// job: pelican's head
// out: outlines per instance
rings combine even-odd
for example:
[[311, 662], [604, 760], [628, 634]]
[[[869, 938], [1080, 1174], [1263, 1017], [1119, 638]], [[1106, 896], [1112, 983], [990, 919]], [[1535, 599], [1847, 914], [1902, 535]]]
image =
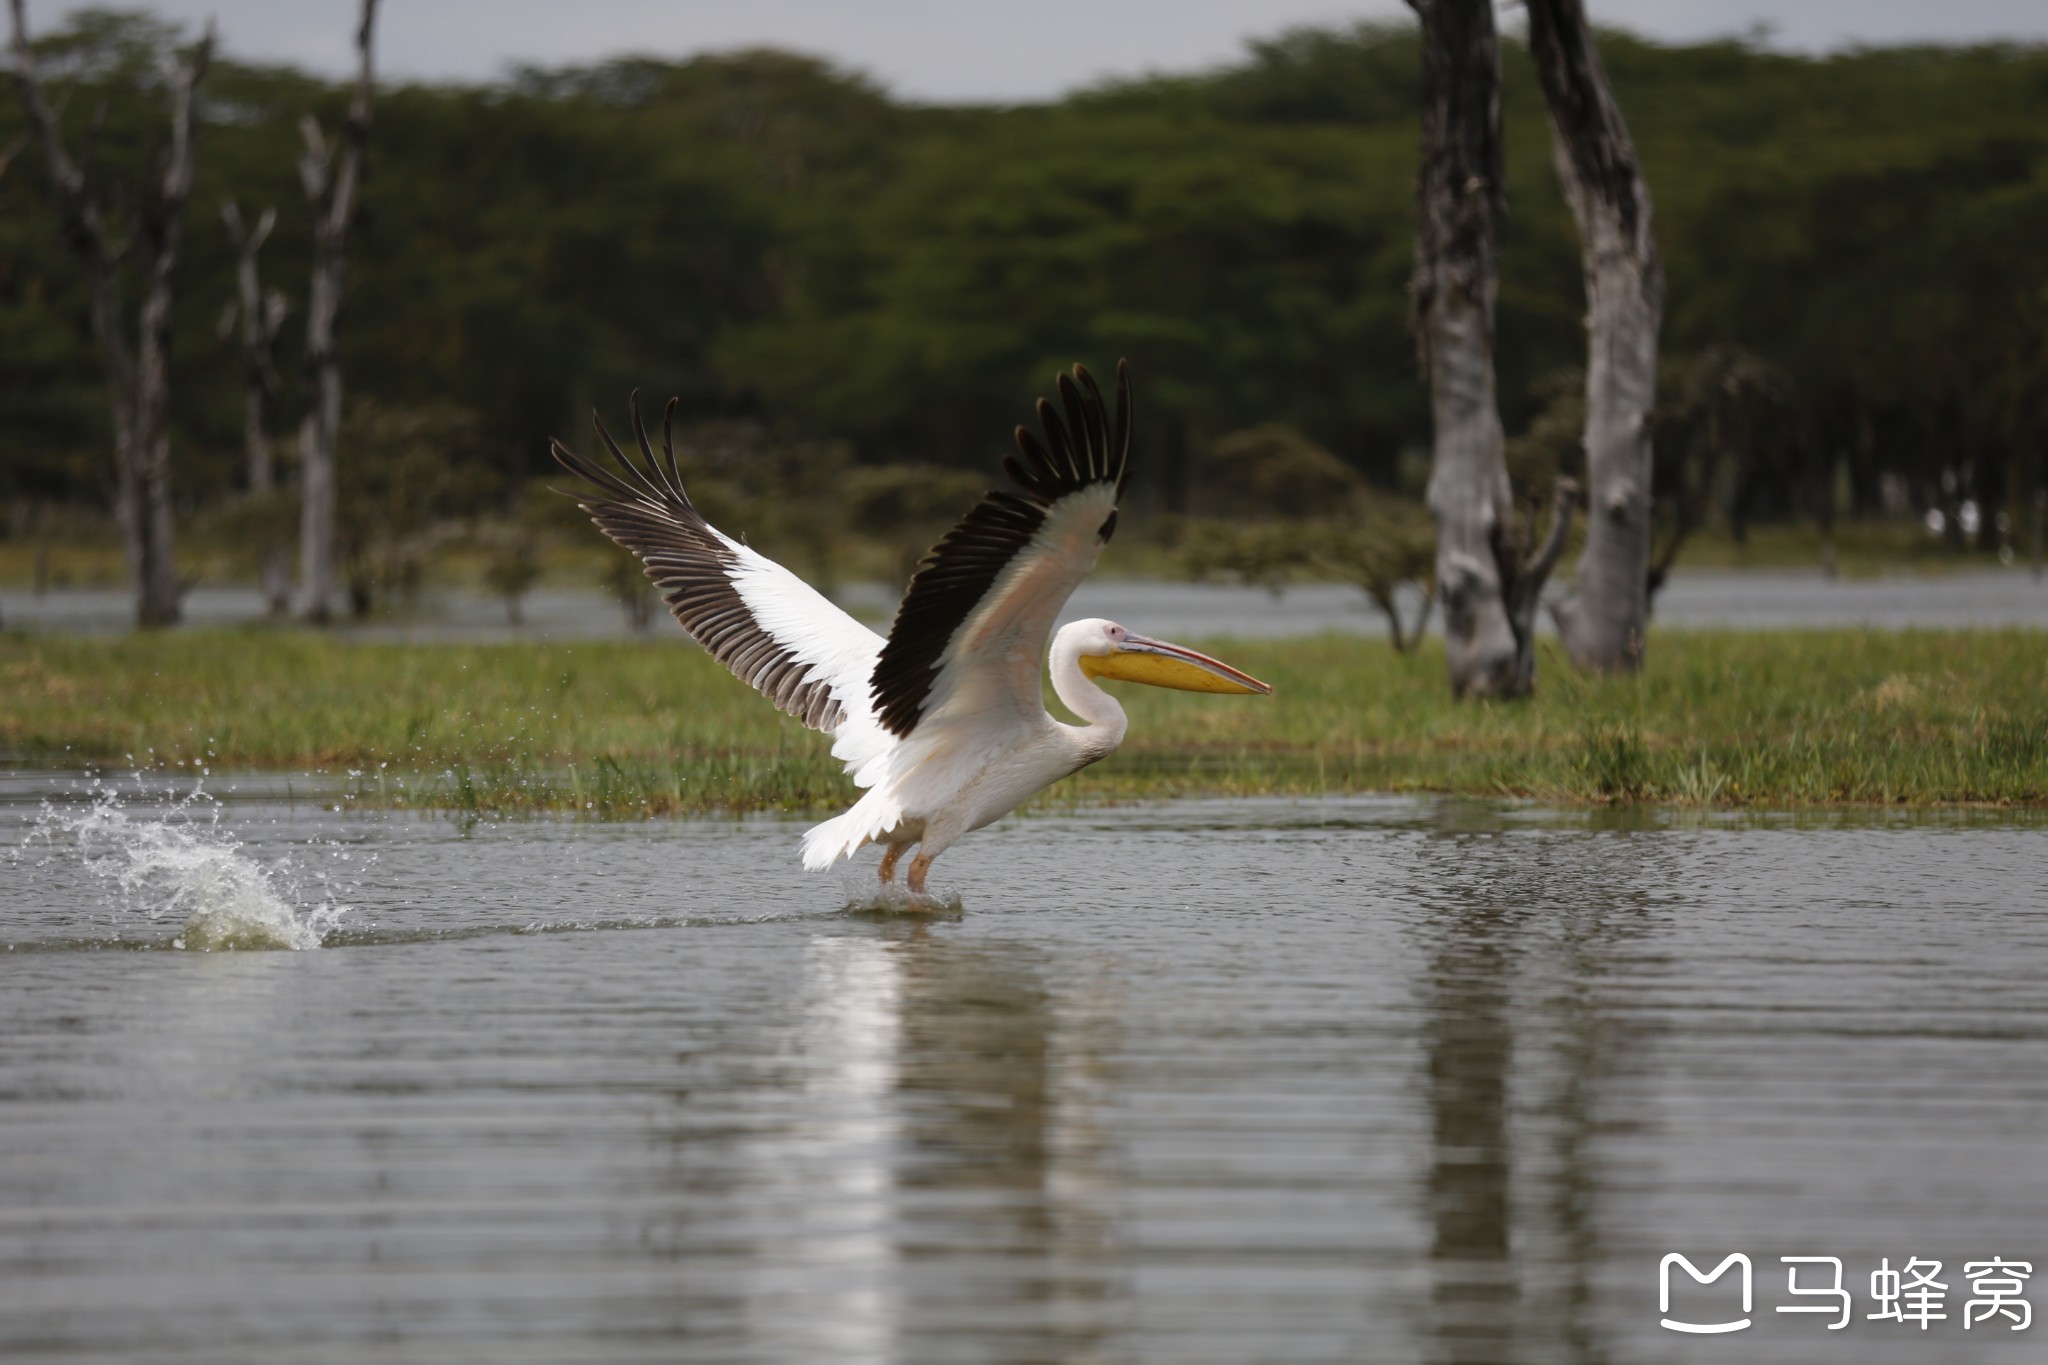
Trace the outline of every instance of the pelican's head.
[[1228, 665], [1186, 647], [1137, 635], [1119, 624], [1101, 618], [1074, 622], [1059, 632], [1063, 644], [1070, 640], [1082, 672], [1090, 677], [1131, 681], [1173, 689], [1215, 693], [1270, 695], [1272, 687]]

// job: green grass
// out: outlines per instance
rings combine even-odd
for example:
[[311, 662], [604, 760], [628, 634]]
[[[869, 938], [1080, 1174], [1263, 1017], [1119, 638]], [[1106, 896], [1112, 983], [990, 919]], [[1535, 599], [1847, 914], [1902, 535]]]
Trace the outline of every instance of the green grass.
[[[2048, 636], [2030, 631], [1816, 632], [1659, 634], [1642, 677], [1581, 680], [1547, 649], [1533, 702], [1461, 704], [1448, 698], [1440, 654], [1399, 656], [1378, 642], [1343, 638], [1215, 644], [1219, 655], [1276, 684], [1272, 699], [1219, 697], [1123, 687], [1132, 733], [1121, 753], [1055, 788], [1051, 800], [1378, 790], [1531, 797], [1554, 801], [1793, 806], [1911, 803], [2048, 804]], [[783, 718], [686, 642], [400, 646], [339, 643], [314, 634], [246, 631], [102, 639], [0, 637], [0, 753], [19, 766], [327, 770], [364, 803], [497, 812], [573, 809], [604, 817], [733, 810], [814, 810], [844, 803], [852, 792], [820, 737]]]

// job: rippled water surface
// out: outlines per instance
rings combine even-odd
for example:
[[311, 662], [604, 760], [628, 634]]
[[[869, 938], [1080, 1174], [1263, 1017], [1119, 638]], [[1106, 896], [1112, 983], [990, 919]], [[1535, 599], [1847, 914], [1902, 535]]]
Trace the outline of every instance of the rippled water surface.
[[[793, 823], [503, 824], [329, 814], [302, 799], [88, 802], [70, 780], [18, 778], [0, 788], [0, 1359], [192, 1361], [1764, 1361], [2041, 1361], [2048, 1325], [1963, 1324], [1966, 1260], [2031, 1260], [2048, 1298], [2048, 827], [1996, 815], [1727, 820], [1382, 800], [1180, 804], [1011, 820], [956, 847], [935, 875], [965, 911], [920, 919], [844, 910], [859, 881], [799, 873]], [[1753, 1326], [1730, 1336], [1686, 1338], [1659, 1327], [1659, 1260], [1753, 1260]], [[1867, 1319], [1871, 1270], [1940, 1258], [1949, 1316], [1925, 1329]], [[1855, 1321], [1786, 1313], [1786, 1254], [1841, 1257]], [[1674, 1297], [1673, 1314], [1733, 1317], [1732, 1281]]]
[[[1929, 576], [1902, 573], [1873, 578], [1829, 578], [1815, 570], [1707, 570], [1682, 566], [1654, 602], [1658, 629], [1869, 627], [1883, 628], [2048, 627], [2048, 585], [2022, 569], [1961, 571]], [[1083, 583], [1060, 616], [1065, 621], [1104, 615], [1170, 638], [1269, 638], [1336, 632], [1382, 635], [1386, 621], [1357, 588], [1338, 584], [1297, 584], [1277, 593], [1251, 586], [1102, 578]], [[450, 592], [429, 594], [409, 616], [336, 626], [338, 637], [365, 640], [438, 640], [573, 639], [628, 636], [632, 631], [616, 600], [597, 592], [547, 587], [526, 596], [520, 627], [510, 625], [502, 599]], [[125, 591], [61, 588], [41, 595], [0, 589], [0, 617], [15, 628], [50, 632], [123, 633], [132, 628], [133, 604]], [[263, 622], [267, 613], [261, 593], [253, 587], [199, 587], [183, 598], [189, 624], [215, 627]], [[900, 590], [894, 584], [846, 584], [838, 594], [841, 605], [880, 629], [892, 618]], [[1419, 615], [1420, 600], [1405, 587], [1400, 601], [1405, 620]], [[1539, 616], [1538, 631], [1553, 632], [1548, 613]]]

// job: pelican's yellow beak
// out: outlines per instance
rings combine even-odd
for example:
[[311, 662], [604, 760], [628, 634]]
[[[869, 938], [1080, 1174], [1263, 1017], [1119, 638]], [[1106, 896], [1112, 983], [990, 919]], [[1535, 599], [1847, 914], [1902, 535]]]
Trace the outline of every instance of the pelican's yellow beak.
[[1213, 693], [1271, 695], [1273, 687], [1219, 661], [1182, 646], [1129, 634], [1110, 655], [1083, 655], [1079, 660], [1082, 671], [1091, 677], [1131, 681], [1172, 689]]

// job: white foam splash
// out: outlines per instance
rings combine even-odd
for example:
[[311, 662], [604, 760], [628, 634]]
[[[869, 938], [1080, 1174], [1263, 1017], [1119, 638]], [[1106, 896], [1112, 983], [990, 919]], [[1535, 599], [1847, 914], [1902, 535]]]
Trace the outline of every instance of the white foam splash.
[[963, 912], [963, 900], [957, 891], [936, 894], [911, 892], [898, 882], [883, 883], [872, 879], [862, 879], [859, 885], [849, 885], [843, 911], [852, 914], [899, 915], [957, 915]]
[[116, 791], [100, 786], [91, 805], [82, 810], [46, 804], [36, 833], [53, 846], [73, 845], [83, 866], [118, 892], [123, 912], [182, 925], [169, 946], [196, 951], [259, 950], [316, 949], [347, 908], [330, 901], [297, 905], [289, 862], [263, 863], [222, 826], [222, 804], [196, 789], [164, 806], [152, 804], [148, 813], [130, 810]]

